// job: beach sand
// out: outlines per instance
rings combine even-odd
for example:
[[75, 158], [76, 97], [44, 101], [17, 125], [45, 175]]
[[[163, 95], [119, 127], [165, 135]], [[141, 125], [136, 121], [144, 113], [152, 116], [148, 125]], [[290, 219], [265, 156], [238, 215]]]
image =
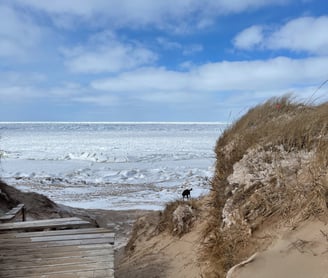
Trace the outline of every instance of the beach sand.
[[235, 269], [230, 277], [233, 278], [274, 278], [278, 277], [299, 278], [328, 278], [328, 225], [322, 221], [316, 220], [304, 222], [299, 226], [289, 230], [282, 231], [279, 237], [271, 245], [266, 251], [256, 254], [250, 262]]

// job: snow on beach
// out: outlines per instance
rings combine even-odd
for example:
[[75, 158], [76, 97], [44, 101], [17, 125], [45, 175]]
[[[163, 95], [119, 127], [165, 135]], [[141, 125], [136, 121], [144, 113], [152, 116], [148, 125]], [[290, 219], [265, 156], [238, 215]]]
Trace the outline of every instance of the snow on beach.
[[33, 191], [46, 195], [56, 202], [76, 207], [110, 209], [118, 210], [125, 209], [161, 209], [166, 202], [180, 198], [183, 189], [193, 187], [192, 196], [197, 197], [209, 191], [208, 179], [212, 176], [215, 158], [213, 150], [217, 139], [226, 125], [221, 123], [0, 123], [0, 144], [3, 154], [1, 165], [1, 175], [2, 179], [24, 191]]

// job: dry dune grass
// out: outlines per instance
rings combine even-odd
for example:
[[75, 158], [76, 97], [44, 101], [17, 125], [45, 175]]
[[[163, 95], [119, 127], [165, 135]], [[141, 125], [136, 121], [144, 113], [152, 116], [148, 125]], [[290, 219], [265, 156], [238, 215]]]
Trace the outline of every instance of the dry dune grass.
[[[201, 204], [201, 201], [197, 199], [191, 199], [186, 201], [178, 200], [167, 203], [163, 211], [149, 213], [145, 216], [138, 219], [134, 224], [133, 229], [131, 233], [130, 238], [125, 248], [127, 252], [134, 251], [139, 239], [143, 240], [146, 238], [147, 240], [153, 237], [165, 232], [173, 236], [180, 237], [189, 232], [192, 225], [199, 212]], [[177, 223], [174, 218], [175, 212], [178, 208], [183, 208], [185, 207], [190, 208], [192, 214], [181, 215], [182, 217], [180, 222], [183, 223]], [[178, 229], [178, 224], [182, 224], [181, 229]]]
[[[157, 227], [157, 231], [160, 233], [164, 231], [168, 231], [170, 234], [180, 236], [188, 232], [187, 226], [186, 228], [184, 225], [183, 229], [177, 229], [177, 223], [175, 223], [174, 218], [174, 212], [180, 207], [185, 207], [185, 206], [189, 207], [192, 211], [190, 217], [196, 217], [199, 206], [200, 206], [197, 199], [191, 199], [187, 201], [182, 201], [180, 200], [174, 201], [167, 203], [165, 208], [163, 212], [160, 213], [159, 223], [158, 223]], [[186, 223], [187, 219], [181, 219]], [[182, 216], [186, 218], [189, 216], [185, 215], [187, 216]]]
[[[212, 181], [211, 210], [211, 216], [203, 232], [204, 238], [204, 259], [210, 262], [211, 267], [207, 277], [224, 277], [229, 268], [246, 258], [259, 249], [259, 241], [251, 235], [267, 222], [296, 222], [312, 216], [318, 216], [327, 210], [328, 194], [327, 168], [328, 164], [328, 103], [313, 105], [295, 102], [291, 97], [285, 96], [280, 98], [275, 98], [253, 108], [240, 119], [229, 127], [218, 140], [215, 149], [217, 159], [215, 174]], [[261, 179], [251, 181], [251, 186], [247, 188], [231, 184], [228, 178], [234, 171], [234, 165], [241, 160], [246, 163], [249, 173], [258, 171], [257, 164], [262, 163], [264, 172], [270, 167], [271, 172], [264, 183]], [[237, 207], [239, 217], [230, 227], [225, 227], [223, 221], [223, 213], [228, 199], [231, 199], [231, 207]], [[293, 157], [294, 167], [289, 167], [287, 162]], [[251, 161], [254, 156], [260, 156], [253, 165]], [[306, 160], [302, 157], [307, 153]]]

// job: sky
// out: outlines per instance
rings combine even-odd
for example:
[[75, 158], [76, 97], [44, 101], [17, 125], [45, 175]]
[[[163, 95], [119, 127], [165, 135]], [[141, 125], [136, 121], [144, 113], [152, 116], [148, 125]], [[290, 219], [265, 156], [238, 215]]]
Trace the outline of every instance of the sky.
[[0, 0], [0, 121], [141, 121], [226, 122], [236, 120], [250, 108], [271, 98], [290, 93], [297, 100], [313, 102], [328, 101], [328, 84], [316, 89], [328, 79], [328, 1], [322, 0], [115, 0]]

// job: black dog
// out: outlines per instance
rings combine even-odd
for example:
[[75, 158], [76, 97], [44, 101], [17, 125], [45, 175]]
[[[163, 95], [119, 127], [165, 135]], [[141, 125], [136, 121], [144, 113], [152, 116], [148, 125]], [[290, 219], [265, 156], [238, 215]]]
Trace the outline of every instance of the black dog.
[[190, 194], [191, 190], [192, 192], [192, 187], [191, 189], [185, 189], [182, 193], [183, 201], [185, 197], [188, 199], [189, 199], [191, 195]]

